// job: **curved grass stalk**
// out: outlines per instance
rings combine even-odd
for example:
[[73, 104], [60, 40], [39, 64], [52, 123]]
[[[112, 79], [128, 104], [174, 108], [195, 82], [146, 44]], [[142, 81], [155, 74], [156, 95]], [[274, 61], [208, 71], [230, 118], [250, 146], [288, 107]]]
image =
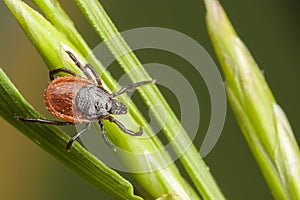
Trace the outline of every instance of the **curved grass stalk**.
[[[174, 193], [184, 199], [200, 199], [194, 191], [184, 179], [180, 175], [174, 163], [166, 167], [164, 162], [171, 163], [170, 159], [167, 153], [163, 151], [155, 157], [147, 155], [148, 153], [155, 152], [164, 148], [156, 137], [152, 137], [149, 139], [140, 139], [127, 136], [114, 126], [106, 122], [107, 132], [112, 142], [129, 152], [137, 153], [144, 156], [142, 160], [138, 157], [132, 157], [129, 159], [123, 158], [120, 154], [122, 160], [128, 168], [134, 169], [143, 173], [138, 173], [134, 175], [138, 181], [152, 197], [158, 198], [166, 194]], [[62, 67], [68, 68], [80, 73], [66, 54], [65, 56], [64, 50], [70, 50], [83, 62], [84, 54], [89, 52], [88, 46], [77, 43], [73, 43], [73, 39], [79, 36], [75, 34], [71, 37], [66, 33], [63, 34], [58, 25], [53, 26], [39, 14], [21, 1], [17, 0], [5, 0], [7, 5], [28, 37], [41, 55], [50, 70]], [[136, 127], [147, 124], [143, 117], [129, 99], [127, 105], [132, 112], [134, 120], [125, 117], [121, 120], [130, 127]], [[104, 81], [110, 89], [116, 87], [111, 83], [116, 83], [106, 71], [102, 76]], [[100, 177], [94, 184], [102, 185], [104, 190], [121, 199], [123, 199], [118, 196], [121, 191], [117, 191], [116, 194], [105, 185], [105, 180], [101, 183]], [[81, 148], [77, 151], [78, 143], [74, 143], [76, 148], [71, 148], [71, 154], [76, 153], [80, 156], [84, 155]], [[68, 18], [60, 9], [57, 14], [54, 11], [52, 17], [58, 16], [62, 17], [57, 22]], [[165, 167], [159, 170], [144, 173], [145, 169], [152, 169], [153, 166], [156, 167], [156, 165]], [[98, 62], [95, 66], [98, 72], [103, 70]], [[48, 151], [65, 151], [65, 148], [56, 149], [52, 148]], [[151, 129], [147, 128], [145, 132], [150, 135], [154, 135]], [[26, 116], [35, 117], [34, 113], [27, 113]], [[128, 195], [128, 199], [139, 198], [132, 195]], [[55, 11], [58, 5], [48, 10], [48, 15], [51, 9]], [[66, 26], [66, 32], [74, 26]], [[44, 1], [50, 5], [53, 1]], [[32, 127], [40, 127], [35, 124], [31, 124]], [[123, 95], [122, 100], [129, 98]], [[87, 180], [95, 180], [87, 176]], [[46, 8], [48, 4], [43, 4]], [[127, 185], [125, 188], [132, 187]], [[72, 168], [73, 164], [68, 166]], [[23, 114], [15, 112], [19, 115]], [[119, 183], [115, 183], [117, 187]], [[8, 114], [3, 112], [3, 115]], [[121, 177], [119, 182], [122, 182]], [[13, 101], [9, 103], [14, 104]], [[55, 134], [53, 137], [56, 138]]]
[[74, 144], [71, 152], [66, 152], [65, 147], [69, 139], [67, 135], [55, 126], [47, 126], [40, 124], [24, 123], [16, 119], [15, 115], [38, 117], [41, 117], [22, 96], [0, 67], [0, 101], [2, 102], [0, 105], [0, 115], [31, 140], [50, 154], [77, 174], [86, 179], [98, 188], [110, 194], [115, 198], [126, 200], [131, 199], [140, 200], [143, 199], [133, 194], [133, 188], [130, 183], [113, 170], [108, 167], [77, 143]]
[[[193, 145], [186, 149], [186, 143], [187, 144], [191, 144], [190, 139], [161, 93], [155, 85], [151, 85], [145, 90], [139, 90], [140, 94], [148, 105], [160, 104], [161, 108], [154, 108], [152, 112], [158, 123], [164, 122], [161, 126], [168, 140], [171, 141], [178, 135], [179, 139], [172, 143], [174, 150], [178, 153], [183, 152], [185, 150], [180, 159], [186, 170], [190, 176], [197, 189], [205, 199], [224, 199], [224, 198], [217, 185], [204, 162], [200, 156], [199, 153]], [[89, 1], [85, 0], [76, 0], [77, 4], [87, 18], [98, 34], [105, 42], [125, 72], [131, 72], [127, 74], [133, 82], [150, 79], [150, 77], [138, 59], [124, 40], [111, 20], [98, 1], [94, 0]], [[162, 118], [161, 113], [167, 113], [166, 118]]]
[[236, 33], [225, 13], [223, 9], [217, 0], [205, 0], [207, 12], [206, 20], [210, 36], [224, 73], [226, 81], [227, 92], [231, 106], [252, 152], [257, 161], [273, 195], [277, 199], [300, 199], [300, 155], [299, 148], [291, 129], [289, 123], [280, 107], [276, 102], [258, 66], [248, 50]]

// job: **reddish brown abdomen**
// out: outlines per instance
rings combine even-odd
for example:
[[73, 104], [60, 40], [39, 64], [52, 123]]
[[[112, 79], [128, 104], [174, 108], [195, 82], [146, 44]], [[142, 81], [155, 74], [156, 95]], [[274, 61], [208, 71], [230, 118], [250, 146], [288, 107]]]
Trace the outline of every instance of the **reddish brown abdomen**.
[[71, 122], [82, 123], [87, 121], [79, 116], [75, 116], [74, 109], [74, 102], [77, 92], [83, 87], [89, 85], [94, 85], [94, 83], [86, 79], [74, 76], [68, 76], [66, 77], [59, 77], [50, 82], [50, 83], [46, 89], [44, 97], [46, 107], [50, 113], [59, 118]]

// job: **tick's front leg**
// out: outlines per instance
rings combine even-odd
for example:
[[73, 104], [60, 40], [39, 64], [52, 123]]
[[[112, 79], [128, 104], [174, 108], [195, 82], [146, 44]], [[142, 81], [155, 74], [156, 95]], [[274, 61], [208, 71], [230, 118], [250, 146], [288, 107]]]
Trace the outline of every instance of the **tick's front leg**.
[[156, 81], [154, 80], [150, 80], [146, 81], [143, 81], [132, 84], [128, 84], [128, 85], [122, 87], [119, 91], [115, 92], [112, 93], [112, 97], [115, 97], [120, 95], [128, 91], [129, 90], [134, 89], [141, 86], [148, 84], [153, 83]]
[[141, 126], [139, 130], [140, 131], [135, 132], [131, 130], [125, 128], [125, 126], [120, 122], [114, 118], [110, 116], [107, 119], [111, 122], [115, 123], [120, 129], [121, 130], [125, 133], [126, 133], [132, 136], [141, 136], [143, 134], [143, 130]]

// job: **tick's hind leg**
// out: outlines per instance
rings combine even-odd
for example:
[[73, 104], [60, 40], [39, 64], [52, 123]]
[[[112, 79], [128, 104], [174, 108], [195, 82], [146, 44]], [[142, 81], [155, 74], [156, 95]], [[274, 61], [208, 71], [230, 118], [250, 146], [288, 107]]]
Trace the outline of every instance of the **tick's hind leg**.
[[65, 68], [58, 68], [60, 69], [55, 69], [50, 71], [49, 74], [50, 80], [54, 80], [54, 75], [58, 73], [62, 72], [70, 74], [74, 76], [78, 76], [77, 74], [69, 69]]
[[[67, 50], [65, 51], [73, 61], [77, 67], [81, 70], [88, 79], [93, 80], [91, 76], [87, 70], [85, 69], [87, 68], [91, 69], [90, 66], [85, 66], [81, 63], [80, 62], [75, 56], [73, 53]], [[92, 73], [95, 75], [96, 73], [94, 69], [92, 69]], [[94, 77], [97, 78], [97, 77], [98, 76]]]
[[124, 125], [120, 122], [114, 118], [110, 116], [107, 119], [111, 122], [115, 123], [120, 129], [121, 130], [126, 133], [133, 136], [139, 136], [143, 134], [143, 130], [141, 126], [138, 132], [135, 132], [131, 130], [126, 129]]
[[102, 86], [102, 83], [100, 78], [93, 66], [89, 64], [86, 64], [84, 67], [89, 69], [95, 78], [97, 82], [98, 85], [101, 86]]
[[67, 50], [65, 51], [73, 61], [78, 68], [87, 76], [90, 78], [91, 78], [88, 73], [86, 75], [86, 69], [85, 71], [84, 67], [80, 62], [75, 56], [74, 54]]
[[110, 142], [105, 133], [105, 129], [104, 126], [103, 121], [100, 121], [98, 122], [100, 126], [101, 134], [106, 144], [110, 147], [114, 149], [114, 152], [116, 150], [115, 146]]
[[92, 123], [87, 123], [85, 127], [73, 136], [69, 141], [66, 148], [67, 148], [68, 152], [70, 150], [73, 143], [78, 137], [84, 133], [90, 128], [91, 124]]
[[69, 51], [65, 51], [73, 61], [76, 65], [85, 75], [88, 79], [93, 80], [93, 79], [87, 70], [88, 69], [90, 70], [96, 80], [98, 85], [101, 86], [102, 86], [102, 83], [99, 76], [93, 66], [89, 64], [84, 65], [80, 63], [80, 61], [76, 58], [74, 54]]
[[68, 122], [60, 121], [50, 120], [38, 118], [30, 118], [18, 116], [15, 116], [15, 118], [21, 121], [29, 122], [33, 122], [38, 123], [47, 124], [61, 126], [69, 125], [73, 125], [76, 124], [72, 122]]
[[141, 86], [148, 84], [153, 83], [156, 81], [154, 80], [151, 80], [147, 81], [143, 81], [132, 84], [128, 84], [128, 85], [122, 87], [119, 91], [115, 92], [112, 93], [112, 97], [115, 97], [120, 95], [128, 91], [129, 90], [134, 89]]

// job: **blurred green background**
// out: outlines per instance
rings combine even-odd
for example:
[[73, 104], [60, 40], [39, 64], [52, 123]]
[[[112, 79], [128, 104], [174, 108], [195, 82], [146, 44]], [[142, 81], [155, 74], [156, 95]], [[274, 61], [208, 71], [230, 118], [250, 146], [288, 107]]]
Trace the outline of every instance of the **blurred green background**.
[[[249, 48], [262, 70], [278, 102], [286, 112], [298, 140], [300, 140], [300, 125], [299, 121], [300, 109], [298, 105], [300, 98], [299, 90], [300, 82], [300, 53], [299, 46], [300, 42], [299, 3], [292, 0], [281, 1], [277, 0], [264, 0], [240, 1], [228, 0], [221, 2], [223, 6], [239, 35]], [[58, 200], [67, 199], [77, 200], [86, 199], [112, 199], [95, 188], [90, 184], [71, 172], [31, 142], [4, 120], [0, 118], [1, 133], [0, 160], [0, 199], [10, 200], [21, 199], [25, 200], [54, 199]], [[158, 1], [140, 1], [136, 0], [126, 1], [115, 0], [107, 1], [101, 0], [102, 4], [120, 31], [128, 30], [133, 28], [150, 26], [170, 28], [186, 34], [199, 42], [217, 62], [208, 37], [204, 20], [205, 12], [203, 2], [194, 0], [184, 1], [174, 1], [170, 0]], [[228, 109], [225, 126], [219, 141], [213, 150], [205, 159], [210, 169], [227, 199], [261, 199], [266, 200], [272, 197], [239, 129], [230, 109]], [[48, 81], [48, 71], [42, 60], [2, 1], [0, 1], [0, 65], [25, 97], [38, 110], [46, 116], [50, 116], [45, 109], [43, 99], [43, 93]], [[189, 72], [191, 68], [182, 60], [165, 52], [150, 50], [136, 52], [143, 63], [154, 62], [166, 64], [175, 68], [187, 77], [193, 86], [201, 102], [201, 127], [195, 143], [199, 145], [200, 141], [204, 136], [200, 134], [206, 130], [209, 118], [209, 100], [205, 86], [199, 77], [195, 77]], [[63, 6], [74, 21], [76, 25], [92, 48], [101, 42], [83, 17], [74, 3], [70, 1], [63, 1]], [[110, 71], [117, 77], [121, 72], [117, 66], [111, 66]], [[167, 98], [171, 99], [172, 95], [165, 91]], [[178, 106], [174, 103], [175, 111]]]

